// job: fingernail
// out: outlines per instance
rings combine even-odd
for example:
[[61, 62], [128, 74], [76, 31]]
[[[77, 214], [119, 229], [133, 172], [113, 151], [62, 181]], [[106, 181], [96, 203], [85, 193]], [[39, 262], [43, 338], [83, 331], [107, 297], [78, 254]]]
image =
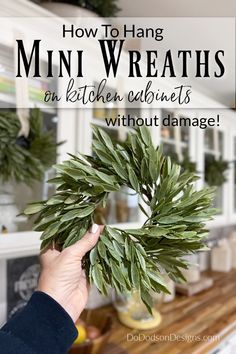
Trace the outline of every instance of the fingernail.
[[99, 225], [95, 224], [93, 224], [90, 229], [90, 233], [94, 234], [98, 231], [99, 227]]

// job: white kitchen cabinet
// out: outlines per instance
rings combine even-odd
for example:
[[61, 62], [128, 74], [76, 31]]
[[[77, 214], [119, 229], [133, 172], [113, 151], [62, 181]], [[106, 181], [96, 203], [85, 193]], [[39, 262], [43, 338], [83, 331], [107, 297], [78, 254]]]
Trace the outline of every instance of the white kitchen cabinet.
[[[236, 196], [235, 167], [232, 161], [236, 159], [235, 143], [236, 139], [236, 115], [234, 111], [227, 110], [222, 107], [220, 126], [208, 131], [194, 127], [186, 127], [176, 128], [155, 126], [150, 128], [153, 139], [156, 145], [162, 143], [166, 152], [170, 151], [175, 152], [180, 159], [186, 154], [190, 155], [190, 160], [196, 163], [197, 173], [200, 178], [196, 185], [200, 189], [204, 184], [204, 158], [206, 153], [212, 154], [217, 157], [221, 156], [226, 160], [231, 161], [229, 170], [227, 174], [227, 181], [222, 187], [218, 195], [218, 201], [221, 211], [213, 221], [209, 223], [209, 227], [226, 226], [230, 224], [236, 224]], [[149, 109], [141, 105], [136, 109], [131, 109], [128, 105], [126, 110], [118, 105], [108, 105], [104, 108], [97, 104], [85, 109], [79, 105], [68, 108], [61, 107], [59, 102], [57, 106], [43, 107], [45, 114], [57, 121], [56, 128], [58, 141], [66, 141], [58, 149], [59, 154], [58, 158], [59, 162], [68, 158], [67, 152], [74, 153], [81, 152], [87, 154], [92, 154], [92, 132], [90, 124], [92, 123], [104, 128], [108, 132], [122, 141], [130, 129], [126, 127], [107, 127], [104, 121], [104, 116], [114, 117], [118, 114], [130, 114], [149, 118], [155, 114], [161, 118], [164, 112], [153, 107]], [[0, 34], [0, 49], [4, 54], [8, 64], [7, 71], [0, 74], [0, 102], [7, 102], [17, 109], [17, 104], [22, 96], [33, 107], [40, 100], [43, 90], [50, 85], [57, 85], [56, 79], [53, 83], [41, 80], [35, 80], [23, 81], [15, 87], [12, 73], [14, 62], [14, 55], [13, 50], [14, 36], [13, 31], [6, 33]], [[17, 4], [7, 3], [2, 11], [1, 16], [36, 16], [40, 17], [49, 16], [49, 12], [35, 4], [20, 0]], [[137, 199], [126, 196], [126, 201], [121, 198], [121, 203], [126, 202], [136, 210], [131, 219], [114, 218], [109, 221], [113, 223], [118, 221], [125, 226], [128, 221], [137, 226], [142, 223], [143, 217], [137, 209]], [[192, 110], [186, 109], [171, 109], [171, 113], [178, 117], [197, 117], [215, 115], [219, 111], [197, 108]], [[113, 89], [125, 94], [130, 88], [130, 82], [125, 79], [125, 71], [120, 74], [118, 84], [111, 83]], [[211, 99], [199, 93], [198, 102], [198, 107], [206, 107]], [[88, 81], [95, 82], [99, 80], [97, 68], [91, 67], [90, 77]], [[208, 146], [209, 132], [213, 137], [212, 146]], [[49, 31], [49, 37], [52, 41], [54, 34]], [[91, 56], [94, 50], [90, 46]], [[80, 78], [77, 83], [84, 82]], [[50, 20], [47, 25], [50, 26]]]
[[229, 162], [229, 167], [230, 167], [228, 176], [230, 193], [228, 195], [229, 214], [230, 222], [232, 223], [236, 223], [236, 131], [233, 130], [232, 133], [230, 130], [229, 135], [229, 152], [228, 159], [230, 163]]
[[[227, 128], [223, 126], [219, 128], [209, 128], [204, 131], [204, 164], [207, 164], [208, 159], [212, 157], [218, 159], [227, 160], [228, 156], [228, 149]], [[227, 183], [225, 183], [221, 186], [216, 188], [215, 197], [213, 202], [213, 206], [218, 209], [218, 211], [214, 221], [213, 225], [218, 226], [216, 225], [221, 225], [227, 222], [229, 210], [228, 200], [227, 196], [229, 183], [228, 177], [229, 171], [226, 172]], [[206, 174], [205, 167], [203, 173], [204, 184], [206, 185], [205, 178], [205, 172]]]

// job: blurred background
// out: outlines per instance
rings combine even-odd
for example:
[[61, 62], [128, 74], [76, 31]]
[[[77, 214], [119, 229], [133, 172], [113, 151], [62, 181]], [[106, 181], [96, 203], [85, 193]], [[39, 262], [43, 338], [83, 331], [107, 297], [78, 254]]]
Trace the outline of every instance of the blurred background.
[[[105, 298], [101, 296], [92, 287], [88, 305], [89, 321], [95, 316], [96, 327], [108, 328], [109, 335], [105, 336], [97, 352], [108, 354], [140, 353], [145, 350], [152, 354], [161, 353], [236, 353], [236, 339], [234, 333], [236, 329], [236, 284], [235, 280], [236, 252], [236, 117], [235, 109], [229, 109], [222, 104], [226, 98], [232, 99], [233, 92], [228, 92], [228, 86], [214, 86], [210, 81], [203, 87], [197, 87], [202, 95], [201, 108], [190, 111], [182, 109], [143, 109], [141, 105], [134, 109], [127, 104], [122, 113], [136, 117], [157, 115], [163, 118], [169, 115], [177, 118], [190, 116], [194, 117], [215, 116], [220, 113], [222, 121], [219, 127], [202, 130], [194, 127], [151, 127], [151, 133], [156, 144], [163, 144], [165, 154], [171, 157], [185, 169], [193, 171], [200, 176], [196, 188], [208, 185], [217, 187], [214, 206], [218, 208], [218, 213], [213, 221], [207, 225], [210, 231], [206, 243], [210, 250], [195, 254], [188, 259], [192, 265], [185, 274], [188, 283], [184, 287], [167, 279], [171, 295], [156, 298], [157, 307], [162, 317], [162, 321], [156, 329], [150, 327], [149, 332], [142, 332], [142, 322], [151, 321], [147, 314], [142, 311], [133, 299], [135, 315], [141, 325], [134, 333], [158, 334], [167, 335], [171, 334], [200, 336], [201, 340], [191, 342], [165, 340], [152, 345], [151, 341], [141, 342], [127, 341], [126, 335], [132, 331], [125, 325], [120, 323], [114, 314], [115, 330], [98, 320], [116, 312], [110, 304], [114, 302], [117, 310], [122, 312], [127, 306], [127, 299], [117, 299], [112, 296]], [[32, 231], [33, 219], [28, 220], [25, 216], [18, 216], [29, 202], [46, 199], [54, 192], [54, 187], [46, 180], [55, 177], [55, 172], [50, 166], [67, 158], [67, 152], [93, 154], [92, 147], [93, 136], [90, 124], [94, 124], [105, 129], [109, 135], [123, 141], [132, 127], [107, 127], [105, 117], [115, 118], [121, 112], [119, 107], [112, 103], [102, 107], [97, 103], [90, 109], [81, 109], [77, 108], [65, 109], [55, 104], [45, 106], [38, 111], [34, 109], [42, 99], [44, 91], [57, 88], [57, 80], [31, 79], [17, 85], [14, 78], [15, 64], [15, 53], [10, 39], [2, 31], [0, 46], [0, 162], [6, 152], [8, 156], [0, 170], [0, 323], [3, 323], [26, 303], [36, 286], [39, 269], [38, 255], [40, 242], [39, 235]], [[204, 2], [203, 0], [193, 3], [185, 0], [171, 1], [150, 0], [144, 1], [56, 1], [0, 0], [0, 17], [48, 17], [49, 22], [50, 16], [97, 17], [115, 16], [130, 17], [234, 17], [236, 13], [236, 1], [228, 1], [224, 5], [221, 0]], [[121, 191], [110, 194], [107, 207], [96, 210], [98, 221], [121, 227], [135, 228], [140, 226], [145, 218], [138, 207], [139, 199], [128, 188], [124, 187]], [[29, 156], [19, 156], [19, 151], [12, 149], [16, 132], [24, 126], [25, 115], [30, 115], [35, 125], [31, 129], [32, 135], [18, 142], [19, 146], [25, 145], [36, 160], [29, 160]], [[22, 99], [29, 103], [30, 110], [18, 109], [18, 102]], [[206, 109], [209, 100], [216, 102], [221, 108], [217, 110]], [[203, 336], [219, 335], [221, 340], [212, 340]], [[95, 84], [97, 79], [95, 71], [91, 76]], [[34, 143], [34, 150], [30, 150], [27, 146]], [[11, 174], [10, 170], [14, 170], [14, 179]], [[76, 353], [83, 353], [78, 347]]]

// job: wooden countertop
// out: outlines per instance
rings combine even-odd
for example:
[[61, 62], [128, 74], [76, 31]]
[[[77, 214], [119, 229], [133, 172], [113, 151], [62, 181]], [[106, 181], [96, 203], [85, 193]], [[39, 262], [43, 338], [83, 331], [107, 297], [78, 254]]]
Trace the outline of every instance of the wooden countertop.
[[[231, 332], [236, 331], [236, 270], [229, 273], [211, 272], [207, 274], [214, 278], [214, 285], [212, 288], [192, 297], [177, 296], [175, 300], [170, 303], [162, 304], [160, 310], [162, 317], [162, 322], [158, 328], [154, 330], [142, 331], [130, 329], [120, 324], [117, 318], [115, 311], [112, 306], [107, 306], [97, 310], [98, 315], [102, 315], [106, 312], [110, 312], [114, 319], [114, 327], [109, 341], [101, 354], [201, 354], [206, 353], [211, 349], [218, 345], [220, 341]], [[142, 340], [138, 341], [127, 340], [134, 335], [141, 335]], [[219, 336], [218, 340], [208, 341], [205, 336]], [[166, 339], [162, 336], [171, 336], [171, 340]], [[192, 340], [189, 336], [198, 336]], [[175, 340], [176, 336], [179, 336], [179, 340]]]

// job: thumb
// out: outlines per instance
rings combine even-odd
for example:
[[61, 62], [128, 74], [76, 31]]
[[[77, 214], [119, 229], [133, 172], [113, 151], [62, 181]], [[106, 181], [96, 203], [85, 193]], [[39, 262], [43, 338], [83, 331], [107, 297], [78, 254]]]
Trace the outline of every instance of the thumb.
[[77, 242], [73, 245], [67, 248], [67, 250], [70, 250], [70, 253], [82, 259], [86, 253], [94, 247], [98, 241], [101, 232], [104, 226], [100, 226], [96, 224], [93, 224], [88, 232], [84, 235], [82, 239]]

